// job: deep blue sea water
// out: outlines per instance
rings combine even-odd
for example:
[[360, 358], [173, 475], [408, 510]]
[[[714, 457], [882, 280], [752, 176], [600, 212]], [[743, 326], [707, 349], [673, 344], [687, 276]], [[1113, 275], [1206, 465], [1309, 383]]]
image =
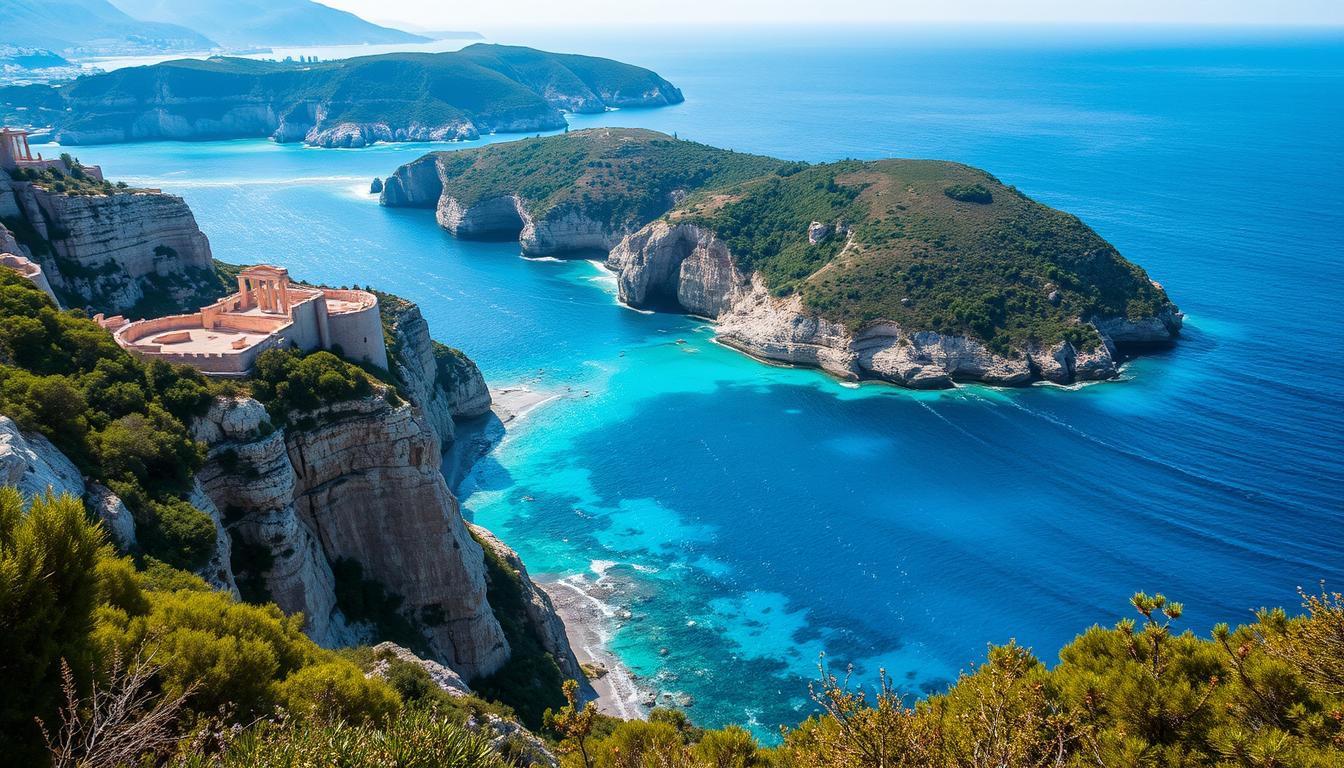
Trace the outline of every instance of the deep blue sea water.
[[1080, 629], [1124, 617], [1131, 592], [1160, 590], [1188, 604], [1183, 624], [1205, 633], [1215, 621], [1244, 621], [1258, 605], [1296, 605], [1295, 587], [1344, 583], [1344, 372], [1344, 34], [1189, 30], [938, 30], [639, 30], [521, 36], [518, 42], [606, 55], [652, 67], [684, 89], [688, 102], [673, 108], [573, 117], [572, 125], [644, 125], [721, 146], [813, 161], [891, 156], [947, 158], [983, 167], [1040, 200], [1078, 215], [1161, 281], [1189, 316], [1180, 345], [1129, 364], [1125, 381], [1081, 388], [1004, 391], [975, 386], [918, 394], [881, 385], [843, 386], [815, 372], [769, 367], [714, 345], [704, 323], [668, 314], [641, 314], [616, 305], [613, 282], [593, 263], [520, 260], [516, 244], [458, 243], [437, 228], [429, 211], [384, 210], [366, 192], [369, 179], [421, 154], [429, 145], [320, 150], [251, 141], [79, 148], [77, 154], [117, 177], [184, 195], [223, 261], [283, 263], [308, 280], [375, 285], [419, 301], [437, 338], [468, 351], [495, 386], [522, 382], [560, 397], [521, 420], [461, 488], [468, 513], [520, 550], [534, 574], [607, 576], [615, 609], [631, 611], [611, 642], [626, 662], [660, 689], [692, 694], [691, 716], [705, 725], [747, 721], [764, 730], [801, 719], [818, 652], [855, 664], [868, 680], [882, 664], [911, 692], [937, 688], [983, 656], [986, 644], [1016, 638], [1049, 662]]

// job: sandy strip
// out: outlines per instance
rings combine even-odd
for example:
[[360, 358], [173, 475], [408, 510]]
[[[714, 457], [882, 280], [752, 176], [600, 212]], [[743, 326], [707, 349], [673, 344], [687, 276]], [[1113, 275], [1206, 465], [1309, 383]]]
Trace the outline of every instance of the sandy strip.
[[563, 396], [563, 392], [535, 390], [523, 385], [514, 385], [491, 390], [492, 400], [492, 410], [502, 424], [507, 425], [526, 416], [535, 409]]
[[608, 647], [612, 631], [613, 611], [601, 599], [592, 593], [601, 587], [580, 575], [539, 584], [551, 598], [566, 627], [566, 633], [575, 655], [581, 664], [597, 666], [607, 670], [606, 674], [589, 682], [592, 690], [587, 692], [602, 713], [625, 719], [645, 719], [654, 696], [638, 685], [634, 675]]

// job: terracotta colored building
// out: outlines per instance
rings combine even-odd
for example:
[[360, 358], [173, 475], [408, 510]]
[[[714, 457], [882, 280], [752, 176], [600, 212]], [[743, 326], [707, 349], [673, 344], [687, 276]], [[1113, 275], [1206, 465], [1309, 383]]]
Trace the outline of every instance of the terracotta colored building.
[[113, 331], [118, 344], [137, 354], [191, 365], [210, 375], [243, 376], [251, 370], [259, 353], [267, 349], [293, 346], [305, 351], [323, 349], [339, 351], [347, 359], [369, 363], [386, 370], [388, 362], [376, 295], [366, 291], [318, 288], [290, 282], [286, 268], [259, 264], [244, 270], [238, 275], [238, 292], [194, 313], [128, 322], [122, 317], [94, 318]]

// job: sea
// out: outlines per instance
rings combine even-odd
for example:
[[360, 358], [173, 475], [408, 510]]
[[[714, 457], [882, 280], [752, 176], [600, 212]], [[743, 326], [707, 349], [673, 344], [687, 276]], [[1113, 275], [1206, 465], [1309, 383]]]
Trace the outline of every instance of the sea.
[[712, 325], [674, 314], [636, 312], [617, 303], [614, 279], [595, 261], [523, 260], [516, 243], [458, 242], [436, 226], [431, 211], [380, 208], [369, 182], [426, 152], [507, 140], [323, 150], [256, 140], [76, 147], [73, 153], [115, 178], [184, 196], [222, 261], [282, 263], [301, 279], [390, 290], [419, 303], [437, 339], [468, 352], [495, 388], [528, 387], [547, 401], [517, 419], [458, 487], [465, 513], [518, 549], [535, 577], [583, 585], [604, 600], [611, 650], [665, 703], [679, 703], [699, 725], [746, 724], [765, 738], [813, 712], [807, 688], [820, 663], [864, 686], [884, 673], [913, 698], [941, 690], [985, 657], [987, 646], [1017, 640], [1049, 664], [1078, 632], [1127, 617], [1132, 592], [1162, 592], [1187, 606], [1178, 626], [1206, 635], [1215, 622], [1247, 622], [1261, 605], [1301, 610], [1298, 589], [1344, 588], [1344, 34], [1340, 29], [953, 27], [616, 28], [523, 31], [495, 39], [615, 58], [653, 68], [685, 91], [684, 105], [569, 117], [572, 128], [637, 125], [740, 151], [811, 161], [896, 156], [954, 160], [983, 168], [1041, 201], [1077, 215], [1165, 286], [1187, 316], [1179, 344], [1129, 361], [1119, 381], [1081, 387], [1009, 389], [970, 385], [933, 393], [839, 382], [818, 372], [767, 365], [715, 344]]

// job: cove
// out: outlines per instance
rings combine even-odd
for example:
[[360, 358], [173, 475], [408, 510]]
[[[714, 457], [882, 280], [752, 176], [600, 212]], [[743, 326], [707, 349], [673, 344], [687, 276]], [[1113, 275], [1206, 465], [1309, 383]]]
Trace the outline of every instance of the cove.
[[1260, 605], [1293, 605], [1295, 587], [1344, 579], [1344, 473], [1339, 462], [1344, 374], [1321, 353], [1344, 344], [1344, 322], [1335, 311], [1344, 281], [1344, 155], [1335, 135], [1344, 118], [1344, 43], [1334, 37], [1182, 40], [1134, 32], [1098, 50], [1081, 50], [1065, 32], [1020, 43], [956, 37], [915, 42], [887, 32], [742, 33], [689, 50], [677, 36], [644, 30], [584, 38], [569, 47], [648, 65], [683, 89], [688, 101], [678, 107], [571, 118], [572, 126], [640, 125], [731, 148], [814, 161], [890, 155], [945, 158], [983, 167], [1037, 199], [1076, 214], [1162, 282], [1189, 317], [1179, 346], [1129, 363], [1124, 381], [1069, 390], [968, 388], [920, 394], [881, 385], [844, 386], [816, 372], [767, 366], [711, 343], [712, 329], [689, 317], [635, 312], [617, 305], [610, 276], [590, 262], [523, 261], [515, 244], [458, 242], [439, 229], [427, 211], [380, 209], [368, 181], [439, 145], [380, 145], [362, 150], [319, 150], [255, 141], [79, 147], [75, 153], [114, 177], [184, 195], [222, 261], [280, 263], [301, 279], [376, 286], [419, 302], [437, 338], [469, 353], [495, 387], [518, 383], [559, 396], [517, 423], [460, 487], [467, 513], [519, 550], [534, 575], [604, 579], [618, 654], [659, 692], [690, 695], [689, 714], [702, 725], [749, 721], [763, 734], [807, 715], [806, 684], [821, 650], [871, 680], [882, 665], [912, 694], [937, 688], [983, 656], [986, 643], [1018, 639], [1048, 661], [1081, 629], [1125, 616], [1131, 592], [1161, 590], [1188, 605], [1182, 624], [1203, 634], [1216, 621], [1243, 621]]

